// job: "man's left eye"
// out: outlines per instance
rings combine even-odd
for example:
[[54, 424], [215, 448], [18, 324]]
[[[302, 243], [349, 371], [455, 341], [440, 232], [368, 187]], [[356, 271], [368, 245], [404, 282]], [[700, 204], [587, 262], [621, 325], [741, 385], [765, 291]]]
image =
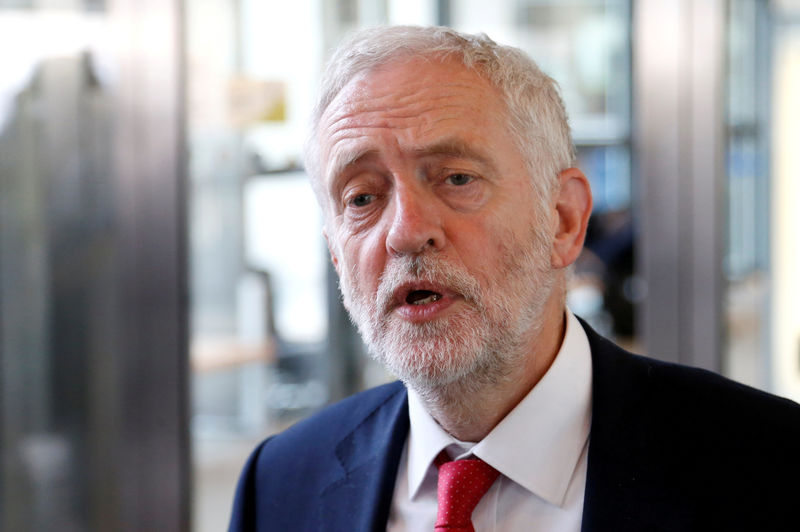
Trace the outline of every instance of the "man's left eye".
[[349, 203], [353, 206], [358, 207], [363, 207], [369, 205], [374, 200], [375, 196], [371, 194], [362, 193], [357, 195], [351, 199]]
[[446, 177], [446, 182], [450, 183], [450, 184], [458, 186], [462, 186], [468, 184], [473, 181], [474, 178], [472, 176], [465, 174], [453, 174]]

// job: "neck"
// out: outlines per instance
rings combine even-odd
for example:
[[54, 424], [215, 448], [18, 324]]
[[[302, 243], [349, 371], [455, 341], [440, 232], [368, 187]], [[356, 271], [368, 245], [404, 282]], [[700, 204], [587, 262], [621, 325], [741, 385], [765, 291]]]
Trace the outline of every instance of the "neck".
[[563, 340], [565, 328], [565, 316], [562, 298], [551, 298], [545, 309], [541, 326], [523, 342], [517, 357], [508, 357], [509, 363], [501, 374], [484, 379], [468, 376], [460, 380], [429, 390], [416, 389], [426, 409], [445, 431], [461, 441], [476, 442], [481, 440], [526, 396], [546, 373], [556, 356]]

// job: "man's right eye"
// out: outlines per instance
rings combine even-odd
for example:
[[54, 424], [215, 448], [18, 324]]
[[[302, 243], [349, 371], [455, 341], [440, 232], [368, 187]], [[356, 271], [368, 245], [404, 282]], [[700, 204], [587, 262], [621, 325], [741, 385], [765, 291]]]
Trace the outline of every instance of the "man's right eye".
[[372, 194], [368, 194], [359, 194], [351, 198], [348, 202], [351, 205], [355, 207], [361, 207], [365, 206], [369, 204], [374, 200], [375, 196]]

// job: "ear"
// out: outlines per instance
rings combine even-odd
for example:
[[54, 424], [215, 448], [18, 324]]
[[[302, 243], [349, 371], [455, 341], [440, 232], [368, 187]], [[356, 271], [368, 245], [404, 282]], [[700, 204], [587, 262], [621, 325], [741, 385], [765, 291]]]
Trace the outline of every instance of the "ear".
[[551, 260], [551, 266], [558, 269], [567, 267], [577, 259], [583, 247], [588, 222], [592, 209], [592, 196], [589, 182], [583, 173], [577, 168], [568, 168], [560, 173], [558, 177], [559, 183], [555, 207], [558, 218], [558, 226], [554, 236]]
[[339, 272], [339, 262], [331, 244], [327, 230], [327, 228], [322, 228], [322, 234], [326, 242], [331, 258], [332, 262], [337, 273], [338, 276]]

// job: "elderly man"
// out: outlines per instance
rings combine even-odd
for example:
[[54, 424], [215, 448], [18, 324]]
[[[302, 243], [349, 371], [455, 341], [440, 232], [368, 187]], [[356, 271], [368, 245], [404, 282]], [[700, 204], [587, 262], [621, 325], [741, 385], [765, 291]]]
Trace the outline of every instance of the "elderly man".
[[325, 234], [346, 307], [374, 357], [402, 381], [369, 390], [330, 407], [261, 444], [247, 463], [236, 495], [231, 530], [306, 530], [367, 531], [483, 530], [506, 531], [794, 529], [792, 500], [782, 481], [800, 481], [800, 453], [795, 448], [800, 430], [800, 407], [711, 374], [630, 355], [599, 336], [565, 308], [566, 272], [581, 250], [592, 203], [588, 181], [577, 167], [565, 111], [554, 82], [520, 51], [447, 29], [398, 27], [369, 30], [355, 35], [337, 51], [328, 65], [307, 151], [307, 167], [325, 216]]

